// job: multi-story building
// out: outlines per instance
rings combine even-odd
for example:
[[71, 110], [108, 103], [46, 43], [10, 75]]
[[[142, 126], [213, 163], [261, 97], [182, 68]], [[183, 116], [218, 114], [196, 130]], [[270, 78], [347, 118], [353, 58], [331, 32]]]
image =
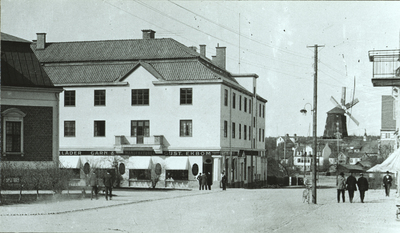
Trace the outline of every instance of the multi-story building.
[[395, 96], [387, 95], [383, 95], [382, 97], [381, 126], [381, 132], [380, 134], [381, 146], [383, 146], [387, 145], [394, 149], [396, 134], [396, 105], [397, 101], [395, 101], [395, 97], [397, 98], [396, 94]]
[[[266, 165], [264, 140], [265, 136], [265, 105], [267, 100], [257, 95], [257, 74], [234, 74], [226, 71], [226, 47], [217, 47], [212, 60], [207, 58], [205, 45], [200, 45], [200, 53], [193, 47], [188, 47], [170, 38], [157, 39], [153, 30], [143, 30], [143, 39], [47, 43], [45, 33], [37, 33], [37, 40], [31, 46], [54, 84], [65, 89], [60, 98], [60, 161], [66, 167], [82, 171], [82, 168], [112, 169], [122, 175], [121, 187], [152, 187], [152, 180], [159, 180], [155, 187], [191, 187], [199, 185], [196, 176], [200, 173], [206, 173], [218, 187], [222, 172], [227, 173], [230, 185], [245, 186], [257, 180], [266, 180]], [[80, 171], [80, 178], [85, 178], [84, 174]]]
[[8, 161], [17, 166], [25, 166], [38, 167], [58, 161], [59, 147], [58, 139], [59, 133], [59, 93], [62, 92], [62, 88], [54, 86], [33, 52], [30, 47], [31, 42], [5, 33], [1, 33], [1, 140], [1, 161]]

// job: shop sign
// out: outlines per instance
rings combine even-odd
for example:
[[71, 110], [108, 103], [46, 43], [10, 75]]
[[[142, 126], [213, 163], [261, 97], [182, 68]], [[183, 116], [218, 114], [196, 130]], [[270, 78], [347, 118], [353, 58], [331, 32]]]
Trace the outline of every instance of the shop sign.
[[205, 156], [218, 155], [221, 153], [218, 151], [166, 151], [165, 150], [164, 155], [169, 156]]
[[59, 155], [115, 155], [115, 151], [59, 151]]

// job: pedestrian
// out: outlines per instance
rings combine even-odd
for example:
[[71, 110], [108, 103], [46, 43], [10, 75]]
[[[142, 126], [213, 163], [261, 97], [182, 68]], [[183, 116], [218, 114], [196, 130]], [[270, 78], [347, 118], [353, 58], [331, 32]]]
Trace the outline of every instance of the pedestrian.
[[207, 184], [208, 190], [211, 190], [212, 181], [212, 177], [210, 172], [208, 172], [207, 177]]
[[346, 183], [346, 179], [344, 177], [344, 173], [342, 172], [341, 171], [340, 175], [337, 180], [337, 198], [338, 204], [340, 201], [340, 194], [342, 195], [342, 199], [344, 203], [345, 201], [345, 193]]
[[368, 181], [364, 176], [363, 178], [363, 173], [360, 173], [360, 177], [357, 182], [358, 187], [360, 195], [361, 202], [364, 203], [365, 192], [368, 190]]
[[105, 197], [107, 201], [108, 199], [108, 195], [111, 201], [112, 199], [112, 187], [113, 183], [112, 181], [112, 177], [109, 170], [108, 172], [107, 170], [107, 173], [104, 178], [105, 192]]
[[207, 190], [207, 177], [206, 173], [203, 173], [202, 177], [201, 175], [201, 189], [204, 190], [204, 189]]
[[93, 193], [95, 193], [95, 196], [97, 200], [98, 198], [98, 185], [97, 176], [94, 170], [93, 171], [90, 177], [89, 182], [89, 183], [91, 187], [91, 201], [93, 198]]
[[355, 177], [354, 177], [352, 172], [350, 172], [350, 176], [347, 178], [346, 183], [349, 196], [350, 202], [351, 203], [353, 202], [354, 194], [355, 191], [357, 191], [357, 186], [356, 188], [357, 181]]
[[391, 184], [392, 182], [392, 176], [391, 178], [390, 173], [389, 171], [385, 172], [387, 173], [383, 178], [383, 184], [385, 188], [385, 192], [387, 197], [389, 197]]
[[202, 173], [199, 173], [198, 177], [197, 175], [197, 179], [199, 182], [199, 190], [201, 190], [201, 185]]
[[225, 190], [226, 190], [227, 177], [226, 176], [224, 172], [222, 175], [221, 183], [222, 181], [222, 189]]

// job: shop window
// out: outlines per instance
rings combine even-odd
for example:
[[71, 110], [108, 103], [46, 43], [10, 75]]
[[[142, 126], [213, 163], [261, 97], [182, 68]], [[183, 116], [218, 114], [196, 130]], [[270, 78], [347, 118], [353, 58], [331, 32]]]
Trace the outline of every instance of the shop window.
[[166, 170], [166, 180], [188, 180], [188, 170]]
[[140, 180], [151, 180], [151, 170], [149, 169], [129, 169], [129, 179]]

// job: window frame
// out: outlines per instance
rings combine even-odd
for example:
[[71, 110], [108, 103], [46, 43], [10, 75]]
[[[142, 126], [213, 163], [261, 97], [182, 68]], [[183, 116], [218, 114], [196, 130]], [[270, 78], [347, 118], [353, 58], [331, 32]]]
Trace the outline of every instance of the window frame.
[[224, 89], [224, 106], [228, 106], [228, 90], [226, 89]]
[[[150, 90], [148, 89], [131, 89], [131, 106], [149, 106], [150, 100]], [[141, 96], [141, 100], [140, 98]]]
[[244, 97], [244, 112], [247, 112], [247, 99], [248, 98]]
[[193, 103], [193, 89], [191, 88], [180, 88], [180, 105], [192, 105]]
[[235, 130], [236, 132], [236, 126], [235, 122], [232, 122], [232, 138], [235, 138], [236, 137], [235, 133], [236, 134]]
[[[94, 137], [106, 137], [106, 121], [104, 120], [95, 120], [94, 123]], [[101, 123], [102, 122], [104, 123], [104, 127], [103, 132], [104, 130], [104, 135], [100, 135], [98, 131], [99, 131], [98, 127], [99, 126], [95, 124], [97, 123], [97, 124]]]
[[224, 124], [224, 129], [223, 127], [224, 133], [224, 137], [227, 138], [228, 134], [227, 135], [228, 129], [228, 123], [225, 119]]
[[234, 91], [232, 94], [232, 108], [235, 109], [236, 107], [236, 94]]
[[[179, 129], [179, 133], [180, 137], [193, 137], [193, 121], [188, 119], [182, 119], [181, 121], [180, 119]], [[185, 128], [188, 129], [189, 129], [189, 131], [184, 129], [184, 125], [185, 126], [190, 128]], [[190, 123], [190, 125], [186, 125], [189, 123]]]
[[[24, 156], [24, 118], [26, 114], [20, 110], [16, 108], [9, 108], [11, 109], [7, 109], [1, 113], [2, 117], [2, 126], [3, 128], [2, 133], [2, 137], [3, 155], [19, 155]], [[11, 135], [7, 133], [7, 123], [18, 123], [19, 125], [19, 146], [19, 151], [7, 151], [8, 145], [8, 140], [9, 136]], [[12, 135], [12, 141], [14, 141], [14, 135]]]
[[64, 93], [64, 107], [75, 107], [76, 105], [76, 91], [74, 90], [65, 90]]
[[[64, 137], [76, 137], [76, 123], [75, 121], [67, 120], [65, 121], [64, 122]], [[69, 128], [72, 129], [72, 127], [70, 126], [68, 127], [67, 124], [69, 123], [73, 123], [73, 129], [74, 130], [67, 130], [65, 129]], [[67, 132], [69, 133], [71, 134], [67, 134]], [[73, 132], [73, 136], [72, 134]]]
[[[143, 131], [143, 137], [150, 137], [150, 121], [148, 120], [131, 120], [131, 137], [138, 137], [138, 133], [138, 128], [142, 126], [139, 125], [139, 123], [143, 123]], [[135, 127], [133, 124], [133, 123], [137, 123]], [[136, 128], [136, 131], [134, 131], [134, 128]], [[139, 135], [140, 136], [142, 136], [142, 135]]]
[[94, 90], [94, 106], [106, 106], [106, 90], [104, 89], [100, 89], [98, 90]]

